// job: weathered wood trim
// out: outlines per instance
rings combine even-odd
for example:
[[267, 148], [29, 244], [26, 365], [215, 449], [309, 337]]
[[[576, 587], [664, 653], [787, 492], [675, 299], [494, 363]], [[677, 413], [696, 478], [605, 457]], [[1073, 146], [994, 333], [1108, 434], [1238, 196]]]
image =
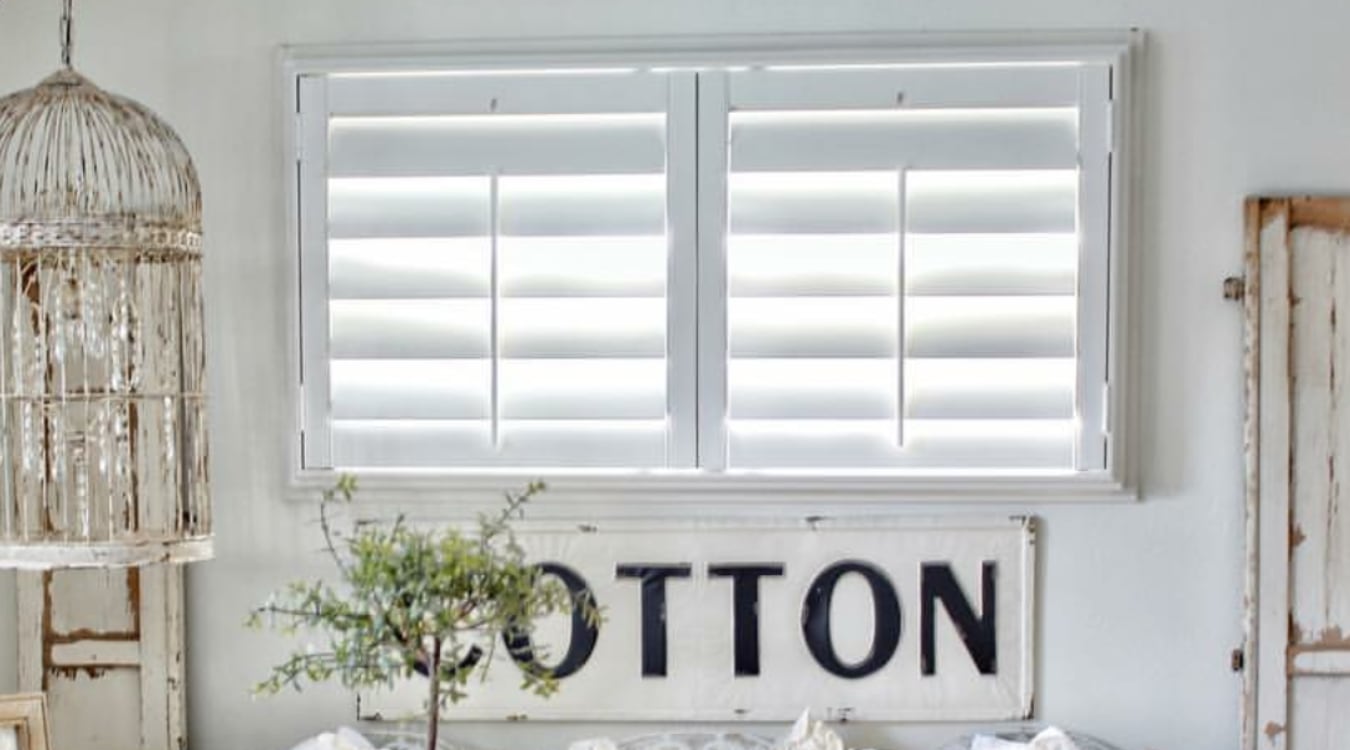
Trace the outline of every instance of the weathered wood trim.
[[46, 570], [64, 568], [104, 568], [166, 563], [184, 563], [210, 559], [213, 555], [213, 540], [209, 537], [170, 542], [156, 541], [141, 541], [113, 544], [55, 543], [37, 545], [17, 544], [0, 544], [0, 559], [4, 559], [7, 567], [23, 570]]
[[1344, 198], [1304, 196], [1280, 199], [1287, 206], [1286, 210], [1290, 229], [1305, 227], [1313, 227], [1338, 232], [1350, 232], [1350, 201]]
[[1249, 495], [1249, 512], [1255, 512], [1257, 546], [1249, 552], [1257, 581], [1255, 608], [1255, 713], [1253, 746], [1266, 750], [1285, 750], [1288, 718], [1287, 656], [1289, 605], [1288, 563], [1291, 465], [1290, 414], [1291, 318], [1289, 238], [1291, 206], [1287, 199], [1256, 200], [1257, 206], [1247, 214], [1258, 218], [1258, 224], [1247, 228], [1249, 236], [1254, 235], [1256, 257], [1251, 257], [1259, 302], [1258, 318], [1251, 324], [1257, 336], [1255, 398], [1256, 443], [1249, 446], [1248, 461], [1255, 464], [1256, 495]]
[[1244, 586], [1244, 606], [1242, 656], [1242, 686], [1240, 716], [1241, 728], [1241, 747], [1245, 750], [1253, 750], [1256, 746], [1256, 707], [1258, 619], [1257, 615], [1258, 579], [1259, 452], [1260, 372], [1261, 341], [1259, 336], [1261, 291], [1260, 234], [1262, 203], [1260, 199], [1248, 199], [1244, 204], [1245, 228], [1243, 304], [1244, 308], [1244, 365], [1246, 406], [1243, 433], [1245, 464], [1245, 541], [1247, 553]]
[[[63, 572], [22, 572], [17, 576], [19, 639], [19, 689], [45, 692], [55, 683], [85, 675], [97, 677], [110, 669], [135, 669], [139, 674], [137, 685], [139, 704], [140, 750], [184, 750], [185, 744], [183, 574], [180, 566], [162, 565], [126, 569], [126, 594], [132, 617], [131, 627], [104, 631], [82, 627], [58, 633], [53, 625], [53, 599], [64, 592], [52, 588], [53, 579]], [[60, 602], [67, 607], [96, 611], [113, 603], [95, 596], [88, 602]], [[61, 716], [61, 703], [53, 706], [56, 723], [81, 720], [81, 716]], [[99, 690], [118, 689], [105, 682]]]
[[1328, 640], [1305, 644], [1291, 645], [1288, 652], [1293, 656], [1314, 653], [1343, 652], [1350, 656], [1350, 640], [1342, 637], [1335, 640]]
[[43, 573], [19, 572], [16, 577], [16, 612], [18, 624], [18, 690], [30, 692], [45, 692], [44, 645], [43, 641], [44, 625], [43, 621], [45, 590]]
[[[129, 605], [132, 616], [130, 630], [97, 630], [86, 628], [78, 628], [67, 631], [58, 630], [54, 621], [53, 596], [53, 572], [49, 571], [43, 572], [40, 576], [42, 583], [42, 627], [44, 647], [48, 653], [53, 645], [76, 643], [86, 641], [116, 641], [139, 640], [141, 629], [139, 604], [140, 596], [140, 574], [138, 568], [126, 568], [125, 573], [125, 583], [129, 598]], [[44, 665], [49, 660], [44, 656]]]
[[1291, 663], [1293, 675], [1298, 676], [1319, 677], [1336, 676], [1350, 676], [1350, 650], [1340, 649], [1307, 649], [1295, 651], [1292, 655]]
[[152, 651], [153, 657], [143, 660], [140, 665], [142, 750], [179, 750], [185, 746], [184, 675], [184, 659], [185, 641], [183, 613], [183, 574], [181, 566], [160, 565], [142, 568], [142, 593], [139, 611], [142, 625], [141, 643]]
[[76, 643], [54, 645], [51, 650], [51, 667], [81, 667], [138, 666], [141, 662], [141, 650], [139, 641], [124, 641], [84, 641]]
[[[1327, 543], [1327, 530], [1310, 527], [1333, 510], [1348, 457], [1336, 443], [1346, 431], [1345, 385], [1337, 366], [1348, 339], [1343, 326], [1337, 327], [1336, 304], [1350, 296], [1350, 279], [1339, 270], [1348, 262], [1338, 246], [1320, 244], [1325, 240], [1343, 244], [1350, 231], [1350, 198], [1298, 196], [1249, 199], [1245, 207], [1246, 229], [1245, 360], [1247, 384], [1247, 420], [1243, 428], [1246, 451], [1247, 563], [1242, 737], [1245, 750], [1283, 750], [1290, 745], [1291, 726], [1291, 677], [1350, 677], [1350, 640], [1325, 616], [1306, 623], [1295, 622], [1293, 588], [1295, 563], [1327, 556], [1314, 545]], [[1314, 580], [1299, 587], [1301, 611], [1321, 612], [1326, 606]], [[1323, 425], [1323, 411], [1340, 422]], [[1295, 390], [1307, 376], [1309, 390]], [[1293, 248], [1295, 230], [1299, 230], [1299, 249]], [[1316, 502], [1331, 502], [1332, 509], [1321, 508]], [[1305, 727], [1315, 734], [1318, 726]]]

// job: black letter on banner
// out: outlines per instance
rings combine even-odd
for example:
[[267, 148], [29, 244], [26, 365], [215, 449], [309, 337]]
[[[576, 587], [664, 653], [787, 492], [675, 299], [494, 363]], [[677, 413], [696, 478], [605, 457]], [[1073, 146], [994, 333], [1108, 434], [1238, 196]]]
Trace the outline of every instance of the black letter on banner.
[[620, 565], [616, 567], [616, 578], [640, 578], [642, 583], [641, 595], [642, 676], [663, 676], [667, 675], [666, 578], [689, 578], [691, 573], [691, 564], [659, 565]]
[[508, 627], [503, 632], [503, 639], [509, 655], [518, 665], [528, 670], [536, 670], [557, 679], [568, 677], [578, 671], [588, 662], [598, 639], [598, 628], [587, 620], [583, 607], [596, 605], [594, 595], [584, 578], [571, 568], [559, 563], [547, 562], [536, 565], [541, 575], [552, 575], [557, 577], [568, 590], [572, 604], [570, 638], [568, 648], [561, 661], [554, 668], [537, 663], [529, 632]]
[[956, 580], [948, 563], [924, 563], [921, 568], [921, 614], [920, 618], [921, 674], [928, 676], [936, 674], [935, 619], [935, 600], [940, 599], [957, 630], [979, 672], [986, 675], [997, 674], [995, 561], [985, 561], [982, 567], [982, 612], [980, 618], [976, 617], [969, 601]]
[[708, 572], [710, 577], [729, 577], [733, 579], [733, 622], [734, 644], [734, 668], [736, 676], [752, 676], [760, 674], [759, 645], [759, 578], [767, 576], [781, 576], [785, 573], [783, 564], [741, 564], [709, 565]]
[[[893, 656], [899, 643], [901, 632], [901, 608], [896, 591], [884, 572], [869, 563], [858, 561], [842, 561], [827, 568], [813, 581], [803, 606], [802, 625], [807, 646], [820, 666], [836, 676], [853, 679], [864, 677], [884, 667]], [[837, 583], [842, 576], [849, 573], [856, 573], [863, 576], [871, 590], [874, 607], [874, 631], [872, 647], [866, 658], [854, 664], [843, 664], [833, 649], [830, 619], [831, 600]]]

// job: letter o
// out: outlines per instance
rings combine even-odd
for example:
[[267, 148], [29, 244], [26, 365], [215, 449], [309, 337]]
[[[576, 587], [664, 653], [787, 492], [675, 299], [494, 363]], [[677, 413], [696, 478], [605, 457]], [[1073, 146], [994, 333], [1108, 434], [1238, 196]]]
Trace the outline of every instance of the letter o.
[[[539, 669], [557, 679], [568, 677], [582, 668], [588, 661], [595, 647], [599, 633], [598, 628], [587, 620], [580, 607], [574, 603], [571, 614], [571, 630], [568, 648], [559, 663], [552, 667], [538, 663], [529, 634], [523, 631], [507, 628], [502, 634], [509, 656], [519, 665], [527, 669]], [[567, 589], [574, 602], [589, 600], [594, 604], [594, 596], [585, 579], [573, 569], [560, 563], [547, 562], [536, 565], [541, 575], [552, 575], [558, 578]]]
[[[868, 676], [885, 666], [894, 655], [898, 647], [901, 633], [901, 607], [895, 588], [883, 571], [870, 563], [854, 560], [845, 560], [827, 567], [812, 582], [803, 605], [802, 618], [803, 635], [807, 646], [816, 662], [830, 673], [843, 678], [856, 679]], [[867, 656], [854, 664], [844, 663], [835, 651], [832, 639], [830, 612], [834, 591], [840, 578], [851, 573], [861, 575], [870, 587], [874, 609], [874, 630], [871, 648]]]

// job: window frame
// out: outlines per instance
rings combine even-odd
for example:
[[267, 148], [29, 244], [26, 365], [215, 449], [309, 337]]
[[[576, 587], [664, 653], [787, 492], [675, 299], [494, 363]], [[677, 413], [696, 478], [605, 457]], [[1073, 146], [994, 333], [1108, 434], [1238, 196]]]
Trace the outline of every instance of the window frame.
[[541, 477], [551, 488], [538, 511], [557, 518], [683, 516], [700, 510], [725, 515], [762, 515], [828, 507], [844, 512], [871, 512], [911, 503], [1008, 503], [1136, 500], [1133, 424], [1134, 339], [1130, 324], [1130, 228], [1135, 223], [1132, 193], [1136, 166], [1132, 141], [1138, 115], [1135, 101], [1142, 32], [1124, 31], [1026, 33], [953, 33], [719, 36], [603, 39], [497, 40], [440, 44], [283, 46], [279, 56], [279, 96], [285, 115], [282, 162], [286, 189], [286, 287], [288, 295], [287, 388], [293, 411], [286, 437], [288, 497], [310, 499], [333, 482], [337, 471], [303, 466], [304, 413], [322, 389], [303, 387], [301, 198], [301, 80], [305, 75], [420, 69], [498, 69], [612, 67], [694, 68], [711, 66], [900, 64], [922, 62], [1049, 62], [1066, 60], [1108, 63], [1114, 75], [1107, 127], [1111, 158], [1107, 253], [1106, 360], [1108, 391], [1102, 399], [1109, 436], [1105, 468], [1097, 471], [1029, 472], [982, 476], [935, 472], [739, 470], [735, 473], [706, 473], [697, 469], [626, 470], [406, 469], [362, 470], [358, 476], [369, 497], [437, 507], [439, 513], [469, 514], [498, 504], [501, 490]]

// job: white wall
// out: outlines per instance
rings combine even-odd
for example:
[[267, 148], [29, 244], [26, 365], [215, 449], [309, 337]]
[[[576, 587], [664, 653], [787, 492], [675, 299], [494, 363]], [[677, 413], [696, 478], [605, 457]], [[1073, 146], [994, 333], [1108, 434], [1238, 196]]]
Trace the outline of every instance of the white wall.
[[[320, 565], [294, 543], [312, 510], [283, 503], [287, 354], [280, 129], [275, 60], [280, 43], [716, 33], [1093, 28], [1143, 27], [1151, 37], [1144, 73], [1143, 226], [1137, 244], [1144, 503], [1134, 506], [1033, 508], [1044, 520], [1038, 711], [1043, 718], [1109, 738], [1130, 749], [1217, 750], [1236, 746], [1238, 679], [1227, 671], [1228, 651], [1239, 642], [1241, 578], [1240, 311], [1220, 298], [1220, 280], [1240, 268], [1242, 196], [1260, 192], [1346, 191], [1350, 186], [1350, 91], [1342, 84], [1350, 63], [1350, 4], [1301, 0], [905, 0], [110, 0], [78, 3], [76, 63], [104, 86], [144, 101], [176, 126], [194, 153], [204, 182], [208, 239], [207, 277], [213, 466], [218, 523], [218, 559], [190, 569], [189, 658], [192, 748], [286, 748], [299, 737], [350, 718], [350, 701], [334, 688], [254, 701], [247, 691], [285, 644], [240, 627], [245, 612], [281, 582]], [[58, 1], [0, 0], [0, 91], [28, 85], [55, 67]], [[458, 725], [449, 734], [481, 746], [559, 748], [575, 736], [653, 729], [639, 726]], [[959, 726], [848, 726], [852, 742], [897, 750], [931, 748]], [[0, 687], [13, 682], [12, 661], [2, 658]], [[12, 623], [0, 617], [0, 642], [13, 642]]]

